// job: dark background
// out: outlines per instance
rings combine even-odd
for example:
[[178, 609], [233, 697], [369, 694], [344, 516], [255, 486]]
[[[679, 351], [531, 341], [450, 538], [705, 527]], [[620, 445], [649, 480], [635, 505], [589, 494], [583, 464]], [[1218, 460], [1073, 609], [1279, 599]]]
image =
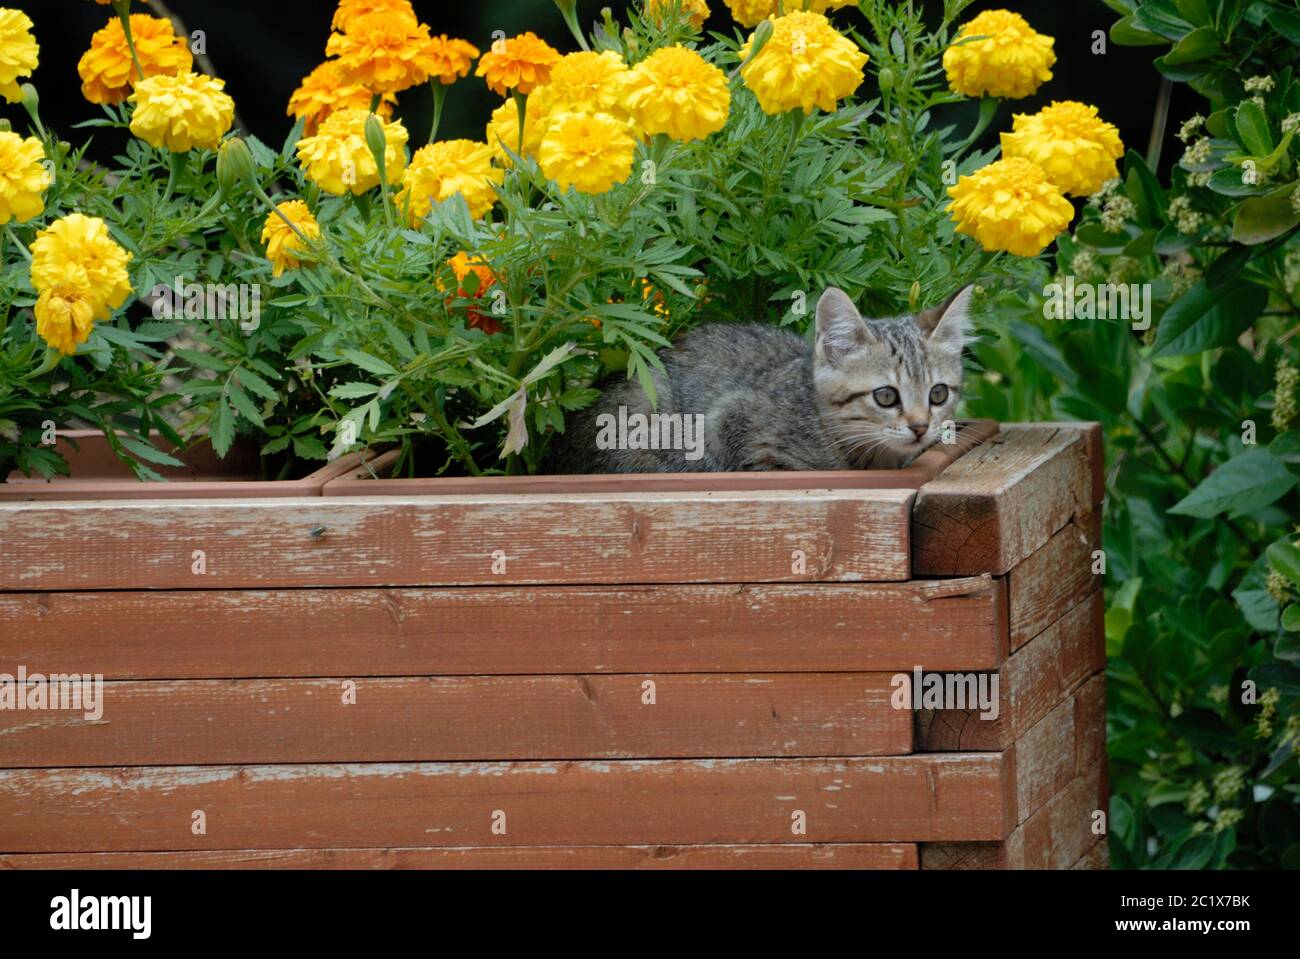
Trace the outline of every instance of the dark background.
[[[301, 79], [322, 60], [335, 3], [331, 0], [166, 0], [166, 4], [190, 29], [206, 33], [207, 52], [235, 100], [242, 120], [257, 135], [277, 148], [291, 127], [284, 106]], [[1053, 99], [1076, 99], [1098, 106], [1103, 117], [1116, 124], [1126, 145], [1145, 153], [1160, 79], [1150, 61], [1163, 48], [1121, 48], [1108, 43], [1105, 56], [1091, 53], [1094, 30], [1107, 31], [1117, 15], [1098, 0], [986, 0], [973, 5], [963, 19], [984, 8], [1001, 6], [1020, 11], [1038, 31], [1056, 37], [1054, 77], [1036, 96], [1004, 106], [985, 138], [986, 146], [996, 143], [996, 130], [1010, 127], [1010, 112], [1032, 112]], [[101, 114], [81, 97], [76, 65], [94, 32], [112, 17], [112, 9], [87, 0], [7, 0], [34, 18], [42, 59], [34, 78], [41, 95], [43, 119], [70, 140], [81, 141], [72, 124]], [[415, 11], [434, 31], [469, 40], [482, 50], [488, 49], [494, 29], [511, 35], [529, 28], [564, 52], [576, 48], [552, 0], [481, 0], [477, 3], [414, 0]], [[473, 73], [451, 89], [440, 136], [484, 139], [484, 121], [500, 101]], [[398, 109], [416, 145], [426, 138], [432, 96], [426, 86], [402, 93]], [[1169, 136], [1199, 104], [1182, 86], [1175, 89]], [[601, 7], [626, 8], [627, 0], [578, 0], [580, 23], [597, 21]], [[708, 0], [713, 14], [706, 28], [731, 33], [737, 28], [722, 0]], [[974, 122], [974, 104], [952, 108], [940, 119], [967, 127]], [[119, 141], [100, 131], [93, 154], [110, 154]], [[834, 13], [837, 24], [865, 24], [851, 9]], [[1162, 167], [1181, 154], [1166, 141]], [[863, 95], [874, 92], [874, 70], [869, 66]], [[134, 11], [152, 13], [145, 0], [136, 0]], [[931, 12], [942, 8], [936, 0], [925, 0]]]

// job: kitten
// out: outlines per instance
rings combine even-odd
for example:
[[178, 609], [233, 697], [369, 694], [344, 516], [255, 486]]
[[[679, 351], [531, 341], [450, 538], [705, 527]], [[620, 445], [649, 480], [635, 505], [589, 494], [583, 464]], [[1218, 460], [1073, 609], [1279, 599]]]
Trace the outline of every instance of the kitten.
[[760, 324], [705, 324], [660, 353], [666, 370], [653, 373], [659, 404], [654, 409], [637, 381], [610, 385], [596, 404], [578, 415], [551, 448], [553, 473], [607, 473], [898, 468], [907, 465], [939, 438], [943, 422], [953, 417], [963, 380], [962, 351], [967, 338], [972, 287], [966, 287], [942, 304], [912, 317], [865, 320], [845, 293], [834, 287], [825, 290], [817, 304], [814, 348], [794, 333]]

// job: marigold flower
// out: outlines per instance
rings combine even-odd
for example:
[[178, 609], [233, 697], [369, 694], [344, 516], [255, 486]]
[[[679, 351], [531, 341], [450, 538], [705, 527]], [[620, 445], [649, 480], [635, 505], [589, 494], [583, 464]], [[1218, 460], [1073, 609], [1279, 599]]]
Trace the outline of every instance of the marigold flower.
[[602, 193], [627, 179], [631, 172], [635, 148], [635, 142], [628, 124], [608, 114], [571, 112], [553, 116], [539, 150], [538, 161], [544, 175], [557, 183], [563, 191], [571, 187], [580, 192], [594, 194]]
[[419, 22], [413, 14], [397, 9], [384, 9], [349, 19], [343, 32], [331, 34], [326, 47], [327, 55], [338, 57], [340, 76], [344, 82], [360, 85], [374, 93], [396, 93], [426, 81], [429, 76], [431, 39], [428, 26]]
[[777, 14], [777, 0], [725, 0], [726, 4], [735, 20], [744, 27], [753, 28], [760, 22]]
[[[784, 113], [797, 107], [809, 114], [814, 106], [830, 113], [837, 108], [837, 101], [852, 94], [863, 80], [863, 68], [869, 59], [855, 43], [837, 32], [822, 13], [797, 11], [773, 20], [773, 34], [761, 50], [741, 71], [745, 85], [755, 93], [763, 110], [770, 114]], [[740, 52], [742, 60], [747, 57], [753, 38], [752, 34]]]
[[174, 152], [185, 152], [194, 148], [215, 149], [233, 123], [234, 101], [225, 93], [223, 80], [187, 71], [177, 75], [157, 75], [138, 82], [130, 99], [135, 105], [130, 124], [131, 132], [156, 148], [164, 148]]
[[[513, 165], [506, 149], [519, 154], [518, 110], [514, 102], [507, 100], [495, 109], [486, 128], [486, 139], [495, 159], [505, 167]], [[535, 157], [546, 130], [545, 113], [531, 100], [526, 111], [523, 144], [523, 155]]]
[[40, 293], [73, 285], [83, 289], [91, 302], [93, 318], [104, 320], [124, 303], [131, 290], [127, 266], [132, 256], [112, 239], [104, 220], [74, 213], [55, 221], [39, 232], [31, 245], [30, 275], [33, 287]]
[[393, 11], [409, 13], [411, 16], [415, 16], [410, 0], [340, 0], [332, 20], [332, 29], [336, 31], [344, 31], [350, 21], [360, 16], [382, 11]]
[[480, 55], [479, 49], [467, 41], [449, 37], [444, 34], [431, 38], [425, 52], [426, 68], [430, 77], [435, 78], [445, 85], [451, 84], [457, 79], [467, 76], [472, 65], [472, 61]]
[[648, 135], [663, 133], [678, 141], [702, 139], [724, 127], [729, 114], [730, 94], [726, 75], [694, 51], [683, 46], [672, 46], [659, 49], [637, 65], [632, 71], [625, 102], [634, 122], [641, 132]]
[[1052, 102], [1035, 115], [1015, 114], [1013, 120], [1013, 132], [1001, 133], [1002, 157], [1022, 157], [1040, 166], [1049, 179], [1070, 196], [1088, 196], [1100, 189], [1102, 184], [1118, 175], [1116, 160], [1123, 155], [1124, 149], [1116, 127], [1100, 118], [1096, 107], [1073, 101]]
[[664, 25], [666, 12], [676, 6], [682, 13], [686, 15], [692, 28], [697, 31], [701, 30], [710, 13], [706, 0], [646, 0], [645, 11], [651, 17], [651, 22], [660, 26]]
[[503, 182], [503, 172], [492, 165], [492, 151], [486, 144], [461, 139], [436, 142], [420, 148], [413, 156], [396, 203], [399, 208], [405, 208], [413, 226], [429, 213], [434, 201], [443, 202], [458, 193], [464, 198], [472, 217], [481, 218], [490, 210], [497, 197], [491, 184]]
[[[91, 45], [78, 63], [78, 72], [82, 80], [82, 93], [89, 102], [100, 104], [117, 104], [126, 100], [133, 84], [142, 78], [137, 75], [120, 19], [115, 17], [93, 35]], [[171, 21], [142, 14], [132, 14], [130, 20], [133, 41], [144, 76], [171, 75], [191, 70], [193, 59], [184, 37], [176, 37]]]
[[551, 112], [603, 112], [626, 118], [623, 101], [631, 73], [622, 58], [613, 51], [596, 52], [580, 51], [563, 56], [552, 68], [548, 82], [534, 90], [528, 104], [528, 113], [539, 112], [539, 116]]
[[[260, 240], [266, 245], [267, 259], [273, 264], [273, 276], [278, 277], [286, 270], [299, 268], [304, 255], [309, 252], [301, 239], [281, 216], [273, 212], [266, 217]], [[319, 225], [305, 202], [295, 199], [278, 203], [276, 209], [288, 219], [299, 232], [309, 239], [320, 238]]]
[[34, 307], [37, 334], [50, 346], [66, 356], [75, 355], [78, 345], [87, 341], [92, 331], [95, 318], [95, 305], [89, 290], [75, 283], [65, 283], [41, 292]]
[[515, 37], [496, 41], [490, 51], [481, 57], [476, 72], [477, 76], [484, 77], [489, 88], [504, 97], [510, 90], [525, 95], [548, 82], [551, 70], [560, 59], [561, 54], [529, 30]]
[[22, 224], [44, 211], [43, 191], [52, 183], [52, 174], [47, 168], [42, 142], [34, 137], [24, 138], [10, 131], [0, 131], [0, 225], [16, 220]]
[[[458, 285], [456, 295], [461, 298], [478, 300], [484, 297], [488, 289], [496, 283], [496, 276], [488, 265], [480, 260], [472, 260], [465, 251], [460, 251], [446, 262], [452, 269]], [[467, 310], [467, 323], [470, 328], [477, 328], [488, 334], [500, 333], [504, 328], [503, 324], [496, 318], [470, 305]], [[477, 277], [477, 286], [472, 294], [465, 289], [465, 280], [472, 273]], [[443, 284], [438, 283], [440, 290]]]
[[983, 11], [960, 28], [957, 41], [970, 36], [983, 38], [952, 45], [944, 52], [943, 63], [951, 89], [960, 94], [973, 97], [983, 96], [1021, 98], [1029, 96], [1043, 83], [1053, 78], [1050, 68], [1055, 62], [1054, 38], [1036, 33], [1020, 14], [999, 9]]
[[[322, 122], [315, 136], [301, 138], [295, 150], [307, 177], [328, 193], [340, 195], [350, 192], [358, 196], [380, 183], [378, 168], [365, 139], [365, 125], [369, 112], [364, 109], [340, 109], [333, 112]], [[387, 147], [385, 154], [386, 175], [390, 184], [399, 182], [405, 167], [405, 145], [409, 135], [400, 121], [382, 121]]]
[[19, 10], [0, 8], [0, 95], [10, 102], [18, 102], [23, 98], [18, 80], [31, 75], [39, 63], [39, 46], [32, 32], [33, 22], [25, 13]]
[[970, 175], [961, 177], [948, 191], [952, 201], [947, 207], [957, 225], [956, 232], [972, 236], [988, 251], [1007, 251], [1019, 256], [1028, 257], [1040, 254], [1069, 223], [1073, 216], [1073, 207], [1037, 165], [1023, 158], [1015, 157], [994, 162]]
[[[374, 96], [365, 87], [344, 82], [340, 74], [338, 60], [329, 60], [320, 64], [306, 77], [290, 97], [286, 113], [298, 119], [305, 119], [303, 135], [312, 136], [317, 132], [320, 123], [333, 111], [343, 109], [368, 109]], [[376, 112], [385, 119], [391, 118], [396, 99], [394, 94], [384, 94]]]

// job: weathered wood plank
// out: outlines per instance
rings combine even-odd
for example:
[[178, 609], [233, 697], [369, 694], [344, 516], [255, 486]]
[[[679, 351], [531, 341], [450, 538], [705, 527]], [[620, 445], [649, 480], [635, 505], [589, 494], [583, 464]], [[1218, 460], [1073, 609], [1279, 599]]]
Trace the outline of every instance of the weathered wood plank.
[[1076, 747], [1075, 704], [1071, 699], [1059, 704], [1015, 741], [1015, 751], [1017, 766], [1017, 813], [1019, 822], [1023, 822], [1069, 784], [1076, 771]]
[[909, 578], [911, 490], [780, 490], [743, 493], [675, 493], [319, 498], [266, 501], [175, 501], [0, 504], [0, 590], [143, 589], [195, 589], [248, 587], [862, 581], [897, 581]]
[[894, 689], [889, 674], [705, 674], [401, 678], [346, 680], [303, 679], [105, 682], [98, 719], [62, 711], [0, 711], [0, 767], [26, 767], [484, 760], [904, 755], [911, 751], [911, 710], [890, 705]]
[[[14, 770], [0, 772], [0, 851], [9, 852], [167, 851], [213, 847], [246, 849], [416, 846], [752, 843], [989, 840], [1005, 838], [1014, 825], [1013, 756], [971, 753], [870, 759], [765, 759], [518, 763], [389, 764]], [[206, 832], [196, 836], [191, 827], [196, 810], [205, 816]]]
[[1090, 513], [1102, 499], [1097, 459], [1100, 453], [1098, 424], [1012, 424], [1003, 426], [999, 434], [966, 454], [918, 491], [913, 516], [913, 570], [916, 575], [947, 576], [981, 573], [1004, 574], [1038, 549], [1073, 516]]
[[1108, 841], [1104, 838], [1092, 846], [1075, 864], [1069, 867], [1073, 870], [1105, 870], [1109, 868], [1109, 848]]
[[1085, 597], [1100, 587], [1102, 577], [1094, 572], [1093, 551], [1100, 547], [1101, 512], [1095, 511], [1080, 517], [1074, 517], [1041, 548], [1009, 572], [1008, 578], [1010, 633], [1010, 649], [1014, 651], [1039, 634]]
[[[1101, 590], [1094, 591], [1038, 636], [1012, 654], [999, 672], [999, 714], [996, 719], [982, 719], [977, 709], [916, 711], [916, 748], [921, 751], [998, 750], [1007, 748], [1076, 690], [1089, 676], [1105, 667], [1103, 624], [1104, 606]], [[1105, 728], [1094, 712], [1079, 718], [1089, 726], [1080, 730], [1080, 735], [1100, 735], [1104, 752]]]
[[26, 664], [29, 670], [102, 672], [109, 679], [454, 675], [655, 672], [908, 671], [918, 662], [937, 669], [995, 669], [1002, 661], [1007, 626], [1001, 585], [985, 576], [959, 580], [881, 584], [817, 584], [511, 588], [507, 587], [223, 591], [0, 593], [0, 664]]
[[548, 846], [349, 849], [231, 850], [173, 852], [69, 853], [0, 855], [0, 871], [7, 869], [409, 869], [638, 869], [661, 870], [722, 869], [846, 869], [909, 870], [918, 868], [917, 845], [909, 843], [740, 844], [736, 845]]

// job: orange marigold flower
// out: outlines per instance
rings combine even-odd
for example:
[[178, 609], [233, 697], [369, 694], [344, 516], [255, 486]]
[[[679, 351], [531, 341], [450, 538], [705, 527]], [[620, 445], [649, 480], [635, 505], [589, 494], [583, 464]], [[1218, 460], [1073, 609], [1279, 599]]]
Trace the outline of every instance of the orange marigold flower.
[[[372, 98], [370, 91], [360, 85], [344, 83], [340, 75], [338, 61], [330, 60], [319, 65], [306, 77], [290, 97], [286, 113], [296, 119], [305, 118], [304, 136], [311, 136], [316, 133], [320, 123], [336, 110], [349, 109], [369, 109]], [[377, 111], [383, 119], [390, 119], [397, 99], [393, 94], [384, 94]]]
[[457, 79], [468, 75], [473, 60], [479, 57], [480, 50], [465, 40], [450, 38], [444, 34], [431, 38], [426, 53], [428, 64], [426, 68], [430, 77], [438, 79], [442, 84], [451, 84]]
[[[116, 17], [92, 36], [91, 45], [78, 63], [78, 72], [82, 80], [82, 92], [89, 102], [101, 104], [119, 104], [127, 99], [135, 81], [141, 79], [136, 72], [120, 19]], [[133, 14], [130, 18], [132, 36], [138, 58], [145, 77], [160, 75], [175, 75], [191, 70], [193, 60], [185, 38], [176, 36], [171, 21], [142, 14]]]
[[340, 0], [332, 21], [332, 29], [336, 31], [343, 31], [349, 22], [357, 17], [380, 11], [391, 10], [408, 13], [414, 16], [414, 11], [409, 0]]
[[525, 95], [549, 80], [551, 68], [561, 59], [561, 54], [529, 30], [513, 38], [495, 41], [491, 50], [480, 58], [476, 75], [484, 77], [490, 89], [504, 97], [512, 90]]
[[326, 49], [327, 55], [339, 57], [340, 75], [344, 82], [362, 86], [374, 93], [396, 93], [426, 81], [429, 75], [431, 39], [428, 26], [419, 22], [413, 14], [394, 9], [386, 9], [354, 18], [347, 23], [344, 31], [330, 36]]
[[[483, 299], [488, 289], [496, 283], [496, 277], [489, 266], [480, 260], [472, 260], [465, 251], [461, 251], [446, 262], [454, 272], [458, 287], [456, 293], [457, 297], [476, 300]], [[503, 324], [493, 316], [485, 314], [474, 306], [469, 306], [467, 310], [467, 322], [469, 327], [479, 329], [488, 334], [500, 333], [504, 328]], [[465, 280], [471, 273], [475, 275], [477, 281], [472, 294], [466, 290]]]

